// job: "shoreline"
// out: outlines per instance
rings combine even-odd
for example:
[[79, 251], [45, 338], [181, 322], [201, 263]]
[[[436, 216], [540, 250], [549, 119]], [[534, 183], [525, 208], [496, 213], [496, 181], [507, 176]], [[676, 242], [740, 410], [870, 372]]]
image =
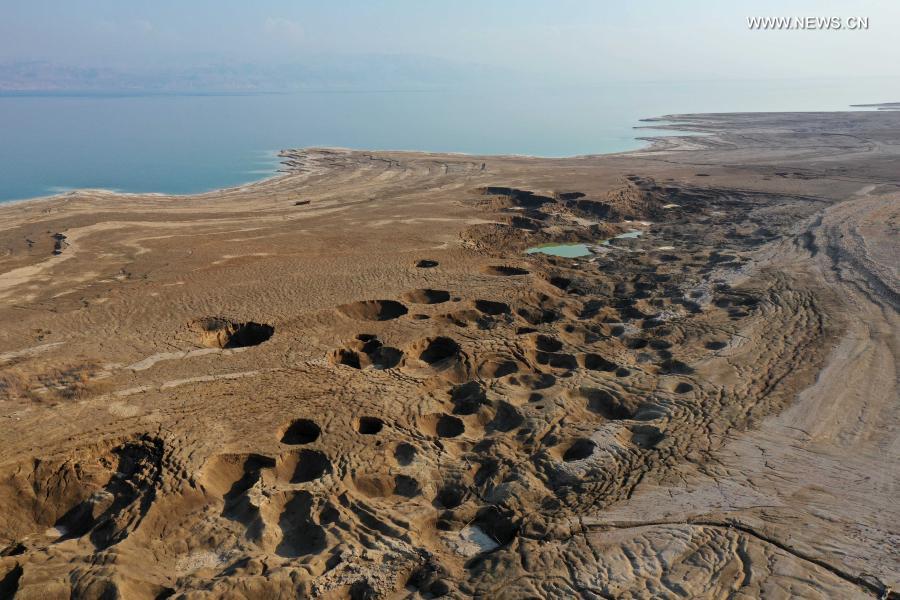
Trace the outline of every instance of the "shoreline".
[[[559, 156], [550, 156], [510, 153], [506, 154], [478, 154], [463, 152], [440, 152], [425, 150], [403, 149], [388, 149], [374, 150], [370, 148], [354, 148], [339, 146], [312, 146], [277, 150], [276, 155], [279, 160], [279, 167], [267, 176], [233, 186], [213, 188], [205, 191], [181, 194], [160, 192], [134, 192], [114, 190], [103, 188], [76, 188], [52, 194], [5, 200], [0, 200], [0, 209], [24, 203], [34, 203], [64, 199], [68, 196], [74, 196], [88, 194], [140, 198], [179, 199], [197, 198], [213, 194], [246, 191], [260, 184], [271, 183], [292, 173], [284, 168], [286, 154], [292, 152], [332, 151], [365, 152], [376, 154], [439, 155], [488, 159], [568, 160], [588, 157], [628, 155], [632, 153], [655, 150], [657, 145], [667, 145], [665, 140], [689, 136], [661, 136], [635, 137], [634, 140], [644, 142], [642, 146], [628, 150], [604, 153], [593, 153]], [[652, 129], [652, 127], [633, 126], [633, 130]]]
[[[691, 148], [686, 144], [670, 143], [681, 138], [714, 137], [714, 133], [694, 127], [705, 117], [733, 116], [738, 117], [772, 115], [823, 115], [839, 113], [867, 113], [892, 112], [897, 102], [851, 104], [849, 108], [861, 108], [865, 110], [819, 111], [781, 111], [690, 113], [674, 113], [638, 119], [638, 123], [649, 123], [645, 125], [633, 125], [632, 131], [651, 130], [679, 132], [689, 132], [690, 135], [674, 135], [636, 136], [632, 139], [645, 143], [641, 147], [614, 152], [551, 156], [512, 153], [504, 154], [479, 154], [463, 152], [440, 152], [418, 149], [390, 149], [352, 148], [340, 146], [313, 146], [282, 149], [274, 153], [279, 160], [279, 167], [270, 174], [259, 179], [254, 179], [238, 185], [212, 188], [204, 191], [187, 193], [139, 192], [120, 191], [103, 188], [76, 188], [63, 192], [0, 201], [0, 209], [8, 206], [52, 200], [59, 200], [71, 195], [90, 194], [140, 198], [185, 199], [196, 198], [213, 194], [239, 192], [260, 184], [269, 183], [291, 173], [283, 169], [285, 153], [321, 150], [398, 154], [439, 155], [493, 159], [523, 158], [538, 160], [562, 160], [604, 156], [624, 156], [662, 150], [676, 150], [680, 147]], [[686, 119], [695, 123], [681, 122]]]

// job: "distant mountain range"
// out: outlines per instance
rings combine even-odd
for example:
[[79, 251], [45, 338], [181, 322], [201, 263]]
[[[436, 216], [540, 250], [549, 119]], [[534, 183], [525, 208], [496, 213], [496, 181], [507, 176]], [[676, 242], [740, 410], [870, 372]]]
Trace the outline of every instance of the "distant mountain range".
[[321, 56], [290, 64], [272, 65], [221, 63], [171, 68], [146, 68], [126, 69], [69, 65], [40, 61], [0, 63], [0, 93], [236, 93], [281, 92], [311, 90], [431, 89], [471, 84], [480, 84], [515, 78], [516, 74], [506, 70], [475, 64], [468, 64], [427, 57], [384, 55], [357, 55], [353, 56]]

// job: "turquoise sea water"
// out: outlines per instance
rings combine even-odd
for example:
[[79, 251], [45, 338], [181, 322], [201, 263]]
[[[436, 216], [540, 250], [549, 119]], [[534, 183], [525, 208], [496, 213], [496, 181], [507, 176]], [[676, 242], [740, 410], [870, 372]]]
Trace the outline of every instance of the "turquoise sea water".
[[0, 95], [0, 201], [46, 195], [75, 188], [103, 188], [132, 192], [191, 193], [240, 184], [270, 175], [278, 168], [278, 149], [312, 146], [447, 151], [480, 154], [520, 154], [559, 156], [625, 151], [643, 145], [635, 137], [660, 133], [634, 130], [640, 119], [672, 113], [789, 110], [844, 110], [849, 104], [900, 100], [900, 80], [746, 82], [626, 83], [574, 88], [503, 88], [438, 91], [391, 91], [212, 96], [42, 96]]

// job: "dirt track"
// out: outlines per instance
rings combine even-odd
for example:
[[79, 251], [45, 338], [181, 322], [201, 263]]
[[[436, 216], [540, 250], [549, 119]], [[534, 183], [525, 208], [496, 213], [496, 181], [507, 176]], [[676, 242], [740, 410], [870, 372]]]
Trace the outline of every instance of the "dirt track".
[[[898, 253], [900, 113], [885, 112], [678, 116], [667, 120], [711, 136], [662, 140], [646, 151], [618, 155], [556, 159], [310, 150], [285, 152], [285, 175], [256, 185], [186, 198], [82, 192], [0, 208], [0, 539], [0, 598], [391, 597], [775, 598], [900, 597], [898, 474]], [[596, 243], [594, 255], [575, 259], [523, 253], [530, 246], [559, 241]], [[636, 229], [641, 236], [599, 242]]]

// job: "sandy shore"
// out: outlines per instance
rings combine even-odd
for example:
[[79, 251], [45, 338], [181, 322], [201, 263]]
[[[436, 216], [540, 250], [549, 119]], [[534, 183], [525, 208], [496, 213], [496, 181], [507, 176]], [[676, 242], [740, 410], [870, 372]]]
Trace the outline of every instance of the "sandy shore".
[[[900, 113], [874, 112], [673, 115], [651, 125], [708, 134], [666, 138], [638, 151], [614, 155], [552, 158], [311, 149], [285, 152], [285, 174], [245, 186], [184, 197], [84, 191], [0, 207], [0, 598], [295, 598], [560, 597], [615, 598], [900, 598], [897, 399]], [[547, 242], [587, 242], [595, 253], [571, 259], [523, 252]], [[641, 236], [599, 242], [636, 229]]]

